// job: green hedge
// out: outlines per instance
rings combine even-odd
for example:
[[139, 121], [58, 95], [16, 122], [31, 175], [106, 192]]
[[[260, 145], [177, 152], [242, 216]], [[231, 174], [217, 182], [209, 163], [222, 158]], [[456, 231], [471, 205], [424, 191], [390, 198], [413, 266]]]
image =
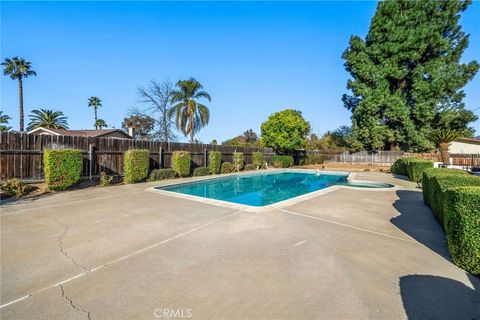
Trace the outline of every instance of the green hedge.
[[455, 264], [475, 275], [480, 275], [480, 187], [460, 187], [456, 188], [447, 189], [445, 195], [446, 200], [445, 217], [445, 228], [448, 241], [448, 246], [453, 260]]
[[244, 158], [244, 154], [240, 152], [234, 152], [233, 155], [233, 163], [235, 167], [236, 171], [240, 171], [243, 169], [245, 162]]
[[407, 170], [409, 179], [413, 182], [420, 182], [422, 179], [423, 175], [423, 171], [429, 168], [433, 168], [433, 162], [429, 161], [430, 160], [418, 159], [414, 159], [416, 160], [412, 160], [408, 161], [408, 163]]
[[289, 167], [293, 165], [294, 161], [292, 156], [282, 155], [273, 155], [271, 160], [274, 167], [281, 168], [285, 168]]
[[177, 177], [177, 174], [175, 170], [168, 168], [164, 169], [155, 169], [151, 172], [149, 177], [149, 181], [155, 181], [168, 179], [172, 179]]
[[208, 167], [209, 167], [212, 174], [218, 174], [220, 173], [222, 158], [221, 152], [215, 151], [211, 151], [213, 152], [209, 152], [209, 160]]
[[175, 172], [181, 177], [186, 177], [190, 175], [191, 157], [190, 153], [185, 151], [174, 151], [172, 157], [172, 167]]
[[211, 173], [210, 168], [208, 167], [196, 167], [193, 172], [193, 176], [203, 176], [210, 175]]
[[252, 163], [253, 164], [247, 164], [244, 166], [244, 170], [247, 171], [249, 171], [256, 170], [258, 166]]
[[322, 155], [307, 155], [306, 158], [305, 164], [323, 164], [324, 162], [324, 156]]
[[44, 173], [45, 179], [48, 189], [53, 190], [64, 190], [79, 181], [82, 169], [83, 161], [80, 150], [67, 149], [59, 150], [54, 150], [46, 149], [44, 152]]
[[149, 164], [149, 150], [145, 149], [140, 149], [136, 150], [129, 150], [124, 153], [124, 182], [129, 183], [135, 183], [143, 181], [147, 178], [148, 174]]
[[229, 162], [223, 162], [221, 166], [221, 173], [223, 174], [227, 173], [231, 173], [235, 172], [235, 165]]
[[252, 165], [254, 165], [255, 169], [259, 168], [260, 169], [264, 166], [264, 162], [263, 153], [261, 152], [253, 152], [252, 155]]
[[414, 160], [418, 160], [422, 158], [420, 158], [406, 157], [408, 158], [403, 158], [397, 159], [391, 167], [390, 169], [391, 173], [401, 175], [408, 176], [408, 165], [409, 161]]
[[427, 194], [431, 192], [430, 205], [433, 213], [442, 226], [444, 225], [445, 195], [446, 190], [451, 188], [467, 186], [480, 186], [480, 177], [473, 176], [469, 175], [449, 174], [451, 175], [443, 175], [435, 176], [432, 182], [428, 185], [424, 187], [428, 188], [432, 188], [432, 190], [427, 190]]
[[440, 168], [427, 168], [423, 173], [422, 183], [422, 187], [424, 202], [427, 206], [431, 207], [433, 196], [433, 192], [434, 188], [432, 184], [434, 181], [434, 177], [438, 176], [453, 175], [469, 175], [466, 171], [454, 169]]

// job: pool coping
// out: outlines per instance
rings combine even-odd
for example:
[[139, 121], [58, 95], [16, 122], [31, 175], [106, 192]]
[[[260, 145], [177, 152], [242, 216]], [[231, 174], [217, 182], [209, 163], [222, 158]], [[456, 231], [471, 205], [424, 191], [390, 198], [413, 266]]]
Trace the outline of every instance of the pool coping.
[[304, 172], [337, 175], [347, 175], [347, 180], [360, 183], [375, 183], [375, 181], [359, 180], [355, 180], [356, 172], [340, 171], [333, 171], [309, 169], [267, 169], [269, 170], [250, 171], [227, 174], [198, 177], [191, 177], [186, 179], [176, 180], [160, 181], [158, 185], [146, 188], [145, 191], [157, 193], [167, 196], [213, 205], [251, 212], [270, 211], [287, 207], [334, 191], [343, 189], [350, 190], [362, 190], [371, 192], [380, 191], [394, 191], [398, 190], [398, 186], [394, 184], [388, 183], [393, 187], [385, 188], [363, 188], [338, 185], [331, 186], [271, 204], [264, 206], [253, 206], [226, 201], [185, 194], [164, 190], [156, 189], [159, 187], [164, 187], [204, 181], [232, 176], [261, 174], [281, 172]]

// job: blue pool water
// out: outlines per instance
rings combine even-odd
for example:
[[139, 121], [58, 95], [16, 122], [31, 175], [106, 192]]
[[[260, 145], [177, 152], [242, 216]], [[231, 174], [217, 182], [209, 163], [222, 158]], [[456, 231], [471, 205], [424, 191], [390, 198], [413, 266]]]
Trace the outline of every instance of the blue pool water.
[[334, 185], [343, 185], [370, 188], [387, 187], [390, 185], [381, 184], [379, 185], [372, 183], [355, 183], [347, 182], [347, 174], [334, 174], [336, 175], [323, 174], [317, 175], [313, 173], [283, 172], [278, 173], [269, 173], [246, 175], [237, 175], [175, 185], [162, 187], [157, 187], [157, 189], [207, 198], [226, 201], [253, 206], [264, 206], [322, 189]]

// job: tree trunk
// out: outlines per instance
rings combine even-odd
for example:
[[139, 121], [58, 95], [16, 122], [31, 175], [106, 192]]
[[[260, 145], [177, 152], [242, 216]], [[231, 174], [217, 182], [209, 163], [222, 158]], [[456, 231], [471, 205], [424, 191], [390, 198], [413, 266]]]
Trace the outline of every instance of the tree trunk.
[[19, 93], [20, 117], [20, 123], [19, 128], [20, 126], [20, 131], [24, 131], [24, 118], [23, 99], [23, 82], [22, 77], [20, 77], [18, 78], [19, 82]]
[[97, 121], [97, 107], [94, 107], [95, 117], [95, 129], [98, 130]]
[[441, 160], [444, 164], [449, 163], [449, 143], [440, 143], [439, 145]]

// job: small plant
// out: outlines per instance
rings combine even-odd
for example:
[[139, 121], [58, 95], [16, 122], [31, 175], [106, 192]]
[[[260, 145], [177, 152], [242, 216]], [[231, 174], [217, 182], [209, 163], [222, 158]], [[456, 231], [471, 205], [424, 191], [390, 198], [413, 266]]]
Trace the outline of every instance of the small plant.
[[107, 175], [106, 172], [101, 172], [100, 179], [100, 185], [104, 187], [108, 186], [108, 185], [112, 184], [113, 178], [113, 176]]
[[259, 152], [253, 152], [252, 155], [252, 163], [255, 167], [255, 169], [259, 168], [260, 169], [264, 166], [264, 162], [263, 153]]
[[281, 168], [287, 168], [293, 165], [293, 158], [292, 156], [282, 155], [276, 155], [272, 157], [272, 163], [274, 167]]
[[15, 179], [10, 179], [1, 184], [0, 188], [3, 191], [10, 197], [14, 197], [18, 198], [27, 194], [31, 191], [31, 188], [21, 180], [14, 178]]
[[235, 172], [235, 165], [229, 162], [223, 162], [221, 166], [221, 173], [223, 174], [227, 173], [231, 173]]
[[245, 171], [249, 171], [256, 170], [258, 166], [256, 166], [256, 165], [252, 163], [253, 164], [246, 164], [244, 168]]
[[208, 167], [196, 167], [193, 172], [193, 176], [203, 176], [210, 175], [211, 173], [210, 168]]
[[145, 149], [139, 150], [128, 150], [124, 155], [124, 181], [127, 183], [135, 183], [143, 181], [147, 178], [148, 174], [149, 164], [149, 150]]
[[151, 181], [156, 181], [168, 179], [172, 179], [177, 177], [177, 174], [175, 170], [168, 168], [166, 169], [155, 169], [151, 172], [148, 180]]
[[44, 151], [44, 171], [45, 181], [49, 190], [64, 190], [79, 181], [81, 174], [83, 163], [83, 159], [80, 150], [67, 149], [59, 150], [51, 150], [49, 149]]
[[244, 154], [240, 152], [237, 152], [233, 153], [233, 162], [236, 171], [240, 171], [243, 169], [245, 161], [244, 158]]
[[319, 164], [323, 164], [324, 162], [324, 156], [322, 155], [307, 155], [307, 160], [305, 164], [315, 164], [313, 165]]
[[222, 157], [221, 153], [217, 151], [212, 151], [210, 152], [209, 153], [209, 160], [208, 167], [209, 167], [212, 174], [218, 174], [220, 173]]
[[191, 161], [191, 156], [189, 152], [183, 151], [176, 151], [173, 153], [172, 160], [172, 169], [181, 177], [186, 177], [190, 175]]

